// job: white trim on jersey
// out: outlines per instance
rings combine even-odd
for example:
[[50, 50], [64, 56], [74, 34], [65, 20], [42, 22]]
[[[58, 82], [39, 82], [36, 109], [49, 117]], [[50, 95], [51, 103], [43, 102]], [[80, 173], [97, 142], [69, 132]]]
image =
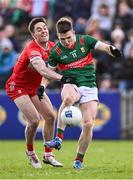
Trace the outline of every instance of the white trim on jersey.
[[32, 58], [31, 57], [30, 62], [31, 62], [36, 59], [38, 59], [42, 60], [43, 59], [39, 56], [37, 56]]
[[52, 66], [48, 64], [48, 67], [53, 70], [54, 70], [58, 67], [56, 66]]
[[97, 49], [98, 47], [102, 42], [101, 41], [97, 41], [97, 43], [95, 45], [94, 49]]

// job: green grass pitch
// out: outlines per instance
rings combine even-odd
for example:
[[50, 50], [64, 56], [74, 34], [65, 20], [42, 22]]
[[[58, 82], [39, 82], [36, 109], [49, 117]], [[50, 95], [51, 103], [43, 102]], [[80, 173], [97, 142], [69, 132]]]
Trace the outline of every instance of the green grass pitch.
[[[73, 160], [75, 156], [77, 141], [64, 141], [62, 149], [59, 151], [55, 151], [56, 158], [65, 165], [61, 168], [54, 167], [44, 164], [42, 169], [33, 169], [28, 163], [27, 158], [25, 154], [25, 141], [0, 141], [0, 179], [133, 179], [133, 141], [99, 141], [93, 140], [89, 149], [85, 157], [84, 164], [84, 169], [79, 171], [72, 168]], [[40, 159], [42, 158], [42, 154], [43, 148], [42, 141], [35, 141], [35, 147]]]

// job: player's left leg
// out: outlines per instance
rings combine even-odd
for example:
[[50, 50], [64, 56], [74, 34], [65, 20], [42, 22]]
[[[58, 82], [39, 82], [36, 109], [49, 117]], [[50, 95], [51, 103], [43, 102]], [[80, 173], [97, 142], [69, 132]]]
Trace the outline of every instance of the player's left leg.
[[30, 163], [34, 168], [41, 168], [42, 166], [40, 160], [38, 158], [36, 153], [34, 149], [34, 142], [36, 134], [36, 131], [40, 120], [40, 116], [34, 105], [29, 96], [30, 95], [23, 95], [21, 96], [16, 98], [14, 101], [16, 105], [23, 113], [27, 120], [27, 124], [25, 130], [25, 137], [27, 149], [26, 153]]
[[93, 123], [94, 120], [96, 116], [97, 110], [97, 103], [98, 105], [97, 101], [89, 101], [91, 102], [84, 103], [80, 105], [80, 108], [82, 112], [83, 118], [83, 125], [81, 134], [78, 142], [77, 155], [74, 162], [73, 167], [77, 169], [82, 169], [82, 164], [84, 156], [90, 143], [92, 139]]
[[49, 141], [49, 140], [53, 139], [55, 126], [55, 115], [53, 107], [50, 100], [46, 94], [44, 94], [44, 96], [42, 100], [40, 101], [37, 96], [32, 97], [32, 100], [36, 108], [40, 113], [45, 120], [45, 124], [43, 129], [42, 130], [43, 137], [44, 141], [44, 148], [43, 161], [44, 163], [54, 165], [52, 166], [62, 167], [63, 165], [55, 159], [53, 154], [52, 152], [52, 148], [50, 148], [46, 146], [45, 145], [45, 141]]

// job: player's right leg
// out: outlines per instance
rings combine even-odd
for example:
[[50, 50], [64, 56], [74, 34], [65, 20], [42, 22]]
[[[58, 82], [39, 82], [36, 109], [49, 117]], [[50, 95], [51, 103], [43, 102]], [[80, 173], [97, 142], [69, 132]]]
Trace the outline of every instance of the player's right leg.
[[24, 115], [28, 123], [25, 129], [25, 137], [27, 146], [27, 150], [26, 153], [28, 157], [30, 164], [35, 168], [42, 168], [41, 163], [36, 154], [34, 150], [34, 146], [33, 146], [36, 133], [37, 128], [39, 123], [40, 117], [40, 116], [31, 100], [29, 96], [27, 95], [22, 95], [14, 100], [14, 101], [18, 108]]
[[62, 122], [60, 117], [61, 115], [62, 110], [66, 107], [72, 105], [77, 101], [79, 100], [80, 96], [80, 95], [75, 89], [73, 85], [69, 84], [65, 84], [62, 90], [61, 95], [62, 99], [62, 103], [59, 109], [58, 114], [57, 130], [56, 137], [50, 141], [48, 141], [45, 143], [48, 147], [58, 149], [58, 150], [61, 149], [62, 145], [63, 136], [66, 125], [65, 126], [63, 122]]

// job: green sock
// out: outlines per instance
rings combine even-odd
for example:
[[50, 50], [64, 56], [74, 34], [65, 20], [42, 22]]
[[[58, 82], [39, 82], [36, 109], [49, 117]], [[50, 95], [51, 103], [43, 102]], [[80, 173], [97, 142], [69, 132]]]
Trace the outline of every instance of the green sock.
[[58, 137], [62, 139], [63, 139], [64, 130], [63, 130], [59, 128], [57, 128], [57, 137]]

